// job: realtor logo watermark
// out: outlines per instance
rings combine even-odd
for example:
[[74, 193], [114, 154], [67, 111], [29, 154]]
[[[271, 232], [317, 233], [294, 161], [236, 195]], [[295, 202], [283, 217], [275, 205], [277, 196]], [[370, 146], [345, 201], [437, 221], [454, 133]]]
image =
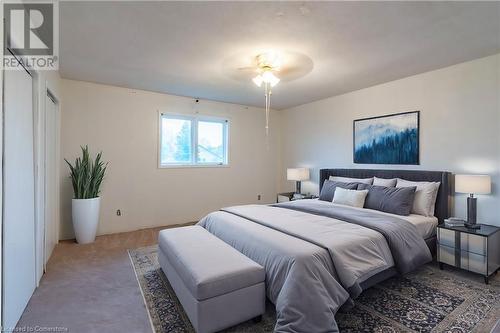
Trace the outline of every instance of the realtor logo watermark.
[[58, 19], [59, 15], [57, 2], [38, 1], [28, 2], [24, 1], [20, 2], [15, 2], [11, 1], [3, 3], [3, 12], [5, 25], [4, 56], [3, 65], [5, 69], [23, 69], [23, 66], [29, 69], [42, 70], [58, 70]]

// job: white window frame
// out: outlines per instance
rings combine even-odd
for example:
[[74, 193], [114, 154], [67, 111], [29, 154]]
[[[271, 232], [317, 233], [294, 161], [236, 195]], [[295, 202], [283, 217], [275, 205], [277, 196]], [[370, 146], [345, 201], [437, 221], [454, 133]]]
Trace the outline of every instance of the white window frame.
[[[178, 114], [158, 111], [158, 141], [157, 139], [158, 146], [158, 168], [175, 168], [220, 167], [229, 167], [229, 136], [230, 120], [226, 118], [214, 116], [201, 115]], [[176, 119], [191, 120], [191, 161], [188, 163], [176, 163], [162, 164], [161, 159], [161, 153], [162, 123], [162, 119], [164, 116], [170, 119]], [[222, 163], [200, 163], [197, 161], [198, 155], [198, 122], [200, 121], [222, 123], [224, 132], [223, 137], [224, 142], [223, 149], [225, 161]]]

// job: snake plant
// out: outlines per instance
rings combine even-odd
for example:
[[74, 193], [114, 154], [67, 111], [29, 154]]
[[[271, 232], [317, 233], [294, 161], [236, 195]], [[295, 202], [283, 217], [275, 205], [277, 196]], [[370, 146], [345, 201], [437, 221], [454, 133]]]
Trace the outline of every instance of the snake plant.
[[91, 159], [88, 146], [81, 146], [82, 156], [77, 158], [73, 166], [66, 158], [65, 161], [68, 165], [70, 169], [70, 175], [74, 192], [74, 199], [87, 199], [100, 197], [99, 196], [101, 184], [104, 178], [107, 166], [108, 165], [101, 160], [102, 152], [98, 153], [94, 161]]

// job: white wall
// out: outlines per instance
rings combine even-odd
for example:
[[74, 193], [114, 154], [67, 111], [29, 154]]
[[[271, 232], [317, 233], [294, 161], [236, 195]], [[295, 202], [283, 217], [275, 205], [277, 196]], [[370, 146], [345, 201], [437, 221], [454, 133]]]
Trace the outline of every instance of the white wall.
[[[399, 168], [393, 165], [371, 165], [353, 164], [352, 123], [354, 119], [415, 110], [421, 110], [420, 141], [420, 165], [400, 167], [407, 169], [446, 170], [456, 173], [484, 173], [492, 175], [493, 185], [493, 194], [478, 197], [478, 220], [483, 223], [500, 225], [500, 83], [500, 54], [468, 62], [334, 97], [281, 111], [282, 121], [282, 141], [283, 167], [303, 166], [312, 168], [312, 180], [303, 184], [303, 192], [318, 193], [319, 168]], [[465, 216], [466, 195], [457, 195], [454, 215]], [[284, 170], [280, 171], [281, 189], [293, 189], [293, 182], [286, 182]]]
[[[280, 167], [278, 147], [279, 133], [279, 113], [272, 113], [269, 147], [267, 147], [264, 127], [265, 123], [265, 113], [262, 109], [202, 100], [195, 106], [195, 99], [70, 80], [62, 80], [62, 156], [72, 161], [80, 154], [80, 145], [88, 144], [93, 154], [103, 150], [103, 158], [110, 162], [102, 193], [101, 219], [98, 234], [114, 233], [155, 226], [161, 226], [195, 221], [211, 211], [230, 205], [256, 203], [258, 194], [262, 195], [261, 203], [274, 201], [278, 185], [277, 176]], [[197, 111], [201, 114], [229, 117], [230, 121], [230, 167], [158, 169], [157, 164], [158, 134], [158, 112], [192, 113]], [[62, 162], [62, 218], [61, 239], [73, 237], [71, 222], [71, 204], [72, 192], [67, 166]], [[121, 209], [122, 216], [116, 216], [116, 209]]]

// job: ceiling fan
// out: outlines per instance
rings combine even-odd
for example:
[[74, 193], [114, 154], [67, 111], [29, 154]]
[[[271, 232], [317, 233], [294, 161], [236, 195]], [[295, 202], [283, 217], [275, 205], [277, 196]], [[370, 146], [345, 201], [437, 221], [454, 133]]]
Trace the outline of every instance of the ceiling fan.
[[248, 82], [258, 74], [261, 74], [267, 71], [270, 72], [284, 82], [294, 80], [302, 77], [308, 74], [313, 68], [313, 61], [307, 56], [300, 53], [288, 51], [278, 51], [262, 50], [264, 51], [245, 52], [241, 52], [225, 59], [222, 64], [223, 70], [225, 75], [235, 80], [243, 82]]
[[268, 135], [269, 129], [269, 121], [270, 103], [272, 92], [272, 88], [282, 81], [291, 81], [302, 77], [308, 74], [313, 69], [313, 63], [311, 59], [305, 55], [296, 52], [282, 51], [270, 51], [265, 51], [250, 53], [238, 53], [226, 59], [223, 63], [223, 69], [227, 76], [238, 81], [248, 82], [252, 81], [259, 87], [264, 86], [265, 98], [266, 120], [266, 135]]

